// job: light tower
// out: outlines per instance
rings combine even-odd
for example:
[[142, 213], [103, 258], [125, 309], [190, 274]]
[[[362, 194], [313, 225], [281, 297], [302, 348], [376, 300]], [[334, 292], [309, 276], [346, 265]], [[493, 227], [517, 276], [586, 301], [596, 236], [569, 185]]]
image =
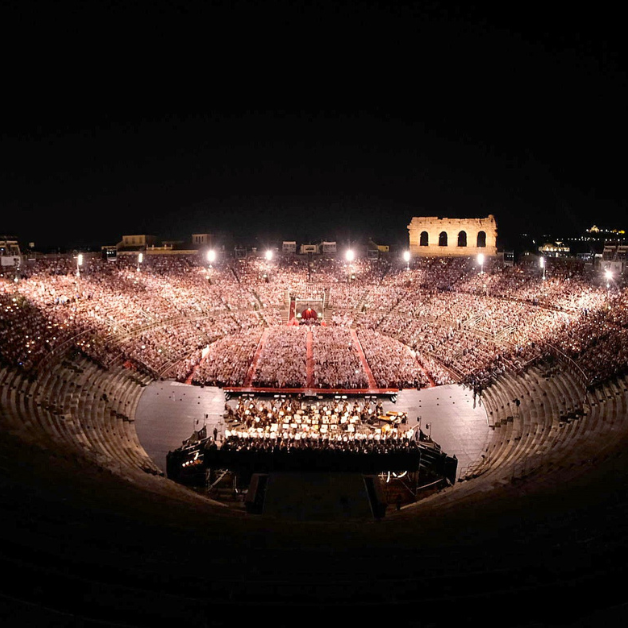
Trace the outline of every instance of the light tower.
[[76, 276], [80, 278], [80, 268], [83, 264], [83, 254], [79, 253], [77, 257], [77, 263]]
[[477, 261], [480, 266], [480, 274], [484, 274], [483, 267], [485, 259], [485, 258], [484, 254], [480, 253], [479, 253], [477, 257]]
[[349, 282], [351, 281], [352, 269], [352, 263], [355, 258], [355, 254], [353, 250], [352, 249], [348, 249], [345, 254], [345, 258], [348, 264], [348, 276], [347, 281]]
[[545, 259], [542, 255], [539, 260], [539, 264], [542, 270], [542, 277], [544, 281], [546, 278], [546, 261]]
[[410, 251], [406, 250], [403, 254], [403, 258], [406, 263], [406, 269], [409, 270], [409, 264], [411, 257]]
[[211, 249], [206, 252], [206, 258], [208, 263], [207, 274], [207, 279], [210, 284], [213, 283], [211, 275], [212, 264], [216, 261], [216, 254], [215, 250]]
[[610, 309], [610, 285], [611, 281], [613, 278], [613, 273], [611, 269], [610, 268], [606, 268], [605, 270], [605, 274], [607, 291], [607, 308]]
[[265, 253], [266, 267], [266, 271], [264, 275], [265, 282], [269, 282], [270, 269], [270, 265], [273, 258], [273, 252], [271, 249], [267, 249]]

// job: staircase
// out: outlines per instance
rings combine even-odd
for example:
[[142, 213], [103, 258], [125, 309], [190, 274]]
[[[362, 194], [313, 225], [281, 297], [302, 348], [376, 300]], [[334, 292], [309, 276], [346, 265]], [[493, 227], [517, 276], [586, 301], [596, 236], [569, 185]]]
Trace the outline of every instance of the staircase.
[[371, 370], [357, 335], [355, 328], [350, 330], [353, 342], [353, 346], [362, 364], [368, 380], [369, 388], [373, 389], [377, 389], [377, 384]]
[[246, 386], [251, 386], [253, 381], [259, 359], [268, 336], [268, 329], [264, 329], [257, 348], [253, 359], [250, 365], [244, 384]]

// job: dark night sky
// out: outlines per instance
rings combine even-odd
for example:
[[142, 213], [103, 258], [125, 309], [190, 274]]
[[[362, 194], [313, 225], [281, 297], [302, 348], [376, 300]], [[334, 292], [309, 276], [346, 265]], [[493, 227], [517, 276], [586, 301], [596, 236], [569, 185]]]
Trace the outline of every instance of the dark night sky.
[[[16, 234], [23, 242], [72, 247], [115, 243], [123, 233], [150, 233], [165, 237], [184, 237], [194, 231], [242, 233], [243, 237], [313, 239], [374, 237], [391, 243], [407, 240], [406, 226], [413, 215], [481, 216], [494, 213], [503, 236], [537, 228], [579, 231], [593, 223], [625, 227], [626, 72], [620, 16], [610, 4], [548, 9], [546, 4], [522, 3], [499, 9], [488, 4], [339, 2], [235, 3], [16, 3], [5, 12], [5, 22], [11, 25], [10, 58], [15, 60], [3, 86], [12, 110], [1, 123], [0, 232]], [[195, 111], [191, 114], [155, 114], [159, 111]]]

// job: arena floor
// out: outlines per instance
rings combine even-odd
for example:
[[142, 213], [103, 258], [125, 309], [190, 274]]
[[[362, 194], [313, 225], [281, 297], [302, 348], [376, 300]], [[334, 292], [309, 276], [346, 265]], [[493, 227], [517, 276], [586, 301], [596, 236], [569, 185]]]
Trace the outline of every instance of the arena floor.
[[[167, 380], [154, 382], [145, 388], [135, 413], [135, 426], [140, 442], [153, 461], [165, 472], [167, 452], [179, 447], [193, 432], [206, 424], [210, 435], [216, 426], [220, 434], [224, 428], [222, 419], [226, 397], [221, 389], [214, 387], [200, 387]], [[480, 401], [473, 399], [473, 393], [459, 385], [449, 385], [419, 390], [407, 390], [399, 392], [396, 404], [385, 398], [381, 401], [385, 410], [408, 412], [408, 427], [417, 427], [419, 416], [423, 431], [442, 447], [443, 451], [458, 458], [458, 475], [479, 460], [489, 440], [489, 430], [486, 412]]]
[[421, 416], [421, 429], [440, 445], [445, 453], [458, 458], [458, 476], [468, 467], [478, 462], [489, 441], [490, 433], [486, 412], [480, 398], [474, 401], [473, 392], [457, 384], [454, 384], [419, 390], [405, 390], [400, 392], [396, 404], [387, 401], [383, 404], [386, 410], [404, 411], [408, 413], [409, 424], [412, 428], [418, 424], [417, 418]]

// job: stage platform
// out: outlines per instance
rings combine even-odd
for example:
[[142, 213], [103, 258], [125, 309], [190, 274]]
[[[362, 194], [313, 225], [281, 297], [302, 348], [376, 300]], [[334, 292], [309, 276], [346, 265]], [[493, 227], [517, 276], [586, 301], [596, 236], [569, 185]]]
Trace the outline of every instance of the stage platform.
[[472, 391], [457, 384], [452, 384], [417, 390], [404, 390], [400, 392], [396, 404], [384, 404], [384, 409], [402, 411], [408, 413], [408, 426], [419, 428], [441, 446], [442, 450], [451, 456], [455, 455], [458, 459], [457, 478], [481, 459], [490, 439], [490, 431], [487, 414], [480, 398], [474, 396]]
[[[135, 426], [140, 442], [155, 464], [165, 472], [167, 452], [178, 448], [195, 431], [206, 425], [208, 434], [212, 435], [215, 427], [219, 435], [225, 434], [223, 418], [226, 400], [226, 391], [216, 387], [203, 387], [189, 385], [169, 380], [151, 382], [144, 390], [135, 413]], [[404, 411], [408, 413], [408, 427], [417, 428], [421, 416], [421, 429], [432, 437], [447, 454], [458, 458], [458, 474], [479, 460], [489, 440], [490, 434], [486, 412], [479, 399], [474, 399], [472, 391], [453, 384], [428, 389], [395, 391], [399, 394], [395, 404], [391, 399], [382, 398], [383, 411]], [[336, 391], [324, 389], [328, 395], [345, 394], [349, 396], [377, 395], [377, 393], [356, 390]], [[274, 389], [269, 389], [274, 394], [287, 394]], [[321, 392], [314, 388], [312, 398]]]

